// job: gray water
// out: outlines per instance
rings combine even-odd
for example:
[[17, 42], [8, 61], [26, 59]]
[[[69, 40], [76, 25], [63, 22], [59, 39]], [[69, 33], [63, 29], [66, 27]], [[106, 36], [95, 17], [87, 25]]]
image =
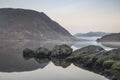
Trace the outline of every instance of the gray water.
[[72, 48], [75, 50], [89, 45], [93, 45], [100, 46], [106, 50], [110, 50], [114, 48], [111, 46], [106, 46], [102, 44], [97, 42], [96, 40], [101, 37], [78, 37], [76, 38], [85, 39], [87, 41], [82, 41], [76, 42], [76, 43], [72, 45]]
[[[30, 43], [32, 42], [26, 44], [22, 42], [19, 45], [19, 46], [16, 44], [13, 45], [12, 43], [8, 46], [7, 44], [5, 45], [0, 46], [0, 80], [109, 80], [105, 78], [105, 77], [81, 68], [76, 66], [73, 64], [67, 62], [63, 60], [53, 60], [51, 61], [47, 59], [33, 59], [35, 58], [28, 59], [24, 58], [22, 53], [22, 49], [26, 47], [30, 47], [31, 49], [31, 46], [35, 48], [40, 47], [41, 43], [39, 45], [38, 42], [34, 43]], [[95, 42], [95, 38], [90, 38], [90, 41], [80, 42], [78, 42], [72, 45], [72, 48], [74, 48], [74, 50], [88, 45], [99, 45], [101, 44], [99, 44]], [[53, 45], [45, 43], [47, 44], [42, 44], [42, 46], [46, 45], [48, 47]], [[108, 50], [112, 48], [106, 47], [101, 45], [101, 46]], [[19, 48], [16, 48], [17, 47]]]

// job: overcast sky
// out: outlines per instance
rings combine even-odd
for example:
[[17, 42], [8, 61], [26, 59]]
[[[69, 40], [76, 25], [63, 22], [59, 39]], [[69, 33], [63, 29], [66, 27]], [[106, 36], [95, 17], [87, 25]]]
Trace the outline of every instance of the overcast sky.
[[59, 23], [71, 33], [73, 34], [81, 32], [97, 31], [114, 32], [120, 32], [120, 0], [0, 0], [0, 8], [7, 8], [9, 7], [14, 8], [18, 8], [31, 9], [46, 13], [48, 16]]

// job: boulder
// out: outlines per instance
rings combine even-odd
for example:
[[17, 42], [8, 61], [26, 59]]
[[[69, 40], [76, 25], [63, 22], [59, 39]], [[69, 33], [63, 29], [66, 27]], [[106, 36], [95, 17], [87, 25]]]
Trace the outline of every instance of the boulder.
[[28, 48], [27, 48], [23, 50], [23, 56], [25, 60], [26, 58], [26, 60], [31, 58], [35, 56], [34, 52], [35, 51]]
[[61, 58], [59, 57], [63, 58], [67, 58], [66, 57], [71, 55], [73, 50], [71, 47], [65, 44], [61, 45], [58, 45], [53, 48], [51, 52], [51, 57], [56, 57]]
[[50, 53], [50, 51], [46, 48], [41, 47], [39, 48], [35, 51], [36, 58], [37, 57], [49, 57]]
[[80, 58], [84, 59], [88, 59], [100, 52], [104, 51], [104, 49], [98, 46], [90, 45], [85, 47], [84, 47], [76, 50], [72, 53], [70, 57], [66, 58], [69, 60], [70, 59], [80, 59]]
[[116, 70], [120, 71], [120, 61], [117, 61], [117, 62], [113, 64], [111, 68], [114, 70]]

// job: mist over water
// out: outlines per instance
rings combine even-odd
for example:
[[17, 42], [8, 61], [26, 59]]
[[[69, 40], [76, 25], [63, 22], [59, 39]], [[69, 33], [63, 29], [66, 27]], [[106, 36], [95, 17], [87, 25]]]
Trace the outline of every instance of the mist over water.
[[[76, 37], [80, 39], [85, 39], [87, 41], [82, 41], [76, 42], [76, 43], [72, 45], [72, 48], [75, 50], [89, 45], [93, 45], [100, 46], [106, 50], [110, 50], [114, 48], [117, 48], [117, 45], [120, 46], [120, 42], [119, 45], [116, 41], [115, 43], [113, 42], [109, 42], [112, 44], [108, 46], [106, 45], [101, 44], [103, 43], [98, 43], [96, 40], [101, 37]], [[114, 44], [115, 47], [113, 47]]]

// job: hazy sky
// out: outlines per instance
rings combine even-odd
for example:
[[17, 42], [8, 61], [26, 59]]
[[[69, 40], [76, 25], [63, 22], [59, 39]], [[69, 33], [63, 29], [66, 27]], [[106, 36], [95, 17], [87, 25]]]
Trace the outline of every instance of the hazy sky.
[[81, 32], [98, 31], [115, 32], [120, 32], [120, 0], [0, 0], [0, 8], [12, 7], [13, 8], [21, 8], [37, 10], [37, 11], [44, 12], [51, 18], [59, 23], [71, 33], [73, 33], [72, 34]]

